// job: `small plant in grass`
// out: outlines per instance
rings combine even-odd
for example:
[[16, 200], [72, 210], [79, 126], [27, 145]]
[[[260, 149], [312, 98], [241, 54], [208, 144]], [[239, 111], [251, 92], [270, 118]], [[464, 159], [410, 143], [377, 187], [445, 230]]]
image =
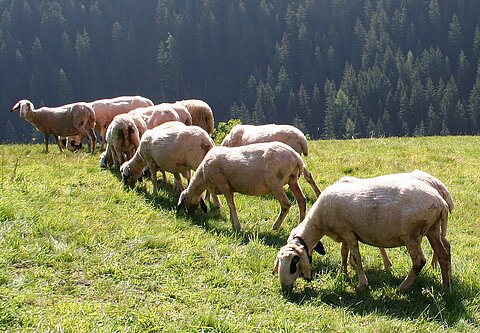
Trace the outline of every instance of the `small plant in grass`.
[[229, 122], [219, 122], [217, 127], [212, 134], [212, 136], [215, 142], [215, 144], [219, 145], [234, 126], [238, 124], [242, 124], [241, 120], [239, 119], [231, 119], [227, 121]]

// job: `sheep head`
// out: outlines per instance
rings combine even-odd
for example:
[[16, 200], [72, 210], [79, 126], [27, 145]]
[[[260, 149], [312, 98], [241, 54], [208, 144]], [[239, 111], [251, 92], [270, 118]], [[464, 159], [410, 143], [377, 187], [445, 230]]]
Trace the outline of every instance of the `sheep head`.
[[21, 100], [15, 104], [15, 105], [11, 110], [11, 112], [19, 111], [21, 117], [24, 118], [28, 112], [33, 112], [34, 108], [33, 103], [29, 101], [24, 99], [25, 100]]
[[295, 240], [282, 247], [277, 255], [274, 269], [274, 273], [278, 273], [282, 290], [283, 292], [287, 293], [291, 291], [297, 278], [301, 276], [310, 282], [312, 278], [312, 269], [310, 260], [306, 248]]
[[195, 196], [189, 194], [188, 192], [188, 188], [181, 192], [177, 205], [177, 212], [184, 207], [186, 207], [187, 212], [191, 215], [193, 215], [198, 207], [200, 205], [202, 209], [206, 214], [207, 212], [207, 206], [204, 200], [201, 196], [197, 198], [195, 198]]
[[120, 168], [120, 172], [122, 177], [123, 182], [126, 187], [130, 187], [132, 189], [134, 188], [136, 183], [140, 176], [141, 175], [135, 174], [130, 166], [128, 161], [124, 163], [123, 163]]

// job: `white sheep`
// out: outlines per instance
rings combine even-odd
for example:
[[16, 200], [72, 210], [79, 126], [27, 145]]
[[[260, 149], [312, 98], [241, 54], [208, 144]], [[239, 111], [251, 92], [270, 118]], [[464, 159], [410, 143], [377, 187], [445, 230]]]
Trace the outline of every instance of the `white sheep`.
[[[451, 195], [445, 185], [437, 178], [430, 174], [420, 170], [416, 170], [406, 173], [400, 173], [392, 174], [376, 177], [376, 179], [387, 179], [391, 177], [398, 178], [412, 179], [417, 179], [422, 181], [428, 185], [432, 186], [448, 204], [449, 212], [452, 212], [454, 208], [454, 204]], [[382, 258], [385, 270], [389, 271], [392, 265], [384, 248], [379, 248]], [[344, 176], [337, 181], [340, 182], [356, 182], [361, 181], [364, 179], [350, 176]], [[434, 252], [431, 261], [431, 266], [435, 268], [438, 260]], [[347, 256], [348, 254], [348, 249], [345, 244], [342, 243], [341, 251]], [[445, 238], [447, 229], [445, 227], [442, 231], [442, 240], [448, 243]], [[344, 272], [346, 273], [347, 267], [346, 261], [342, 263]], [[350, 255], [350, 263], [354, 266], [353, 258]]]
[[37, 130], [44, 134], [45, 142], [45, 152], [48, 153], [48, 143], [50, 135], [54, 135], [56, 142], [61, 152], [63, 149], [62, 144], [59, 137], [65, 137], [75, 135], [88, 136], [89, 151], [95, 152], [95, 144], [96, 138], [94, 130], [96, 118], [94, 112], [91, 107], [84, 103], [77, 103], [59, 107], [43, 107], [35, 110], [33, 103], [24, 99], [16, 103], [11, 112], [19, 110], [20, 116], [30, 123], [35, 126]]
[[185, 125], [189, 126], [193, 124], [192, 117], [187, 108], [182, 104], [178, 102], [174, 102], [176, 103], [163, 103], [161, 104], [166, 104], [172, 108], [176, 111], [179, 117], [179, 121], [184, 123]]
[[210, 135], [212, 134], [214, 127], [214, 116], [211, 108], [205, 101], [196, 99], [189, 99], [176, 102], [186, 107], [192, 118], [192, 124], [198, 126], [202, 128]]
[[[260, 125], [250, 125], [236, 124], [231, 130], [224, 139], [221, 146], [236, 147], [254, 143], [278, 141], [282, 142], [288, 145], [301, 155], [308, 156], [308, 146], [306, 137], [300, 130], [293, 126], [289, 125], [278, 125], [274, 124]], [[305, 167], [304, 169], [303, 175], [314, 191], [317, 197], [319, 196], [321, 192], [309, 171]]]
[[174, 121], [179, 121], [180, 119], [177, 112], [172, 108], [172, 106], [166, 103], [161, 103], [163, 104], [159, 104], [146, 107], [137, 108], [129, 112], [129, 114], [138, 116], [142, 118], [146, 123], [147, 129], [151, 129], [156, 127], [167, 122]]
[[125, 160], [125, 155], [129, 159], [133, 157], [133, 155], [140, 145], [140, 134], [132, 115], [126, 114], [120, 114], [115, 117], [108, 127], [106, 136], [107, 144], [107, 154], [106, 159], [113, 161], [115, 168], [119, 170], [120, 166]]
[[203, 191], [208, 190], [214, 194], [224, 194], [230, 210], [230, 218], [235, 230], [240, 231], [241, 225], [238, 218], [234, 201], [234, 193], [237, 192], [242, 194], [255, 196], [269, 194], [273, 194], [281, 204], [281, 210], [273, 226], [274, 230], [278, 229], [283, 222], [291, 206], [290, 202], [282, 186], [288, 184], [297, 201], [299, 208], [300, 221], [304, 218], [306, 209], [306, 200], [298, 183], [298, 178], [303, 170], [303, 162], [299, 154], [294, 151], [290, 146], [280, 142], [273, 142], [269, 143], [261, 143], [238, 147], [214, 147], [206, 156], [195, 172], [189, 185], [181, 194], [177, 205], [177, 209], [185, 205], [189, 213], [193, 213], [200, 203], [202, 209], [207, 210], [202, 198]]
[[[108, 126], [116, 115], [127, 113], [134, 109], [141, 107], [145, 107], [153, 105], [153, 103], [150, 99], [140, 96], [121, 96], [112, 98], [96, 100], [86, 103], [95, 111], [96, 119], [95, 131], [99, 133], [100, 139], [100, 146], [101, 150], [104, 150], [106, 141], [106, 133]], [[81, 144], [83, 137], [80, 136], [68, 137], [66, 145], [68, 149], [73, 151], [81, 148]]]
[[[324, 235], [328, 236], [338, 242], [345, 243], [354, 258], [359, 278], [357, 290], [368, 288], [368, 281], [364, 271], [358, 246], [358, 241], [380, 248], [406, 246], [412, 260], [412, 269], [398, 288], [402, 291], [409, 288], [423, 267], [426, 261], [421, 249], [421, 243], [423, 236], [427, 237], [440, 263], [444, 288], [451, 289], [451, 268], [450, 245], [443, 237], [448, 221], [449, 206], [436, 189], [419, 179], [390, 176], [366, 179], [356, 182], [338, 182], [326, 188], [309, 211], [306, 217], [295, 229], [288, 243], [280, 249], [276, 259], [275, 269], [279, 274], [282, 289], [287, 292], [291, 290], [297, 277], [301, 275], [307, 279], [311, 280], [311, 265], [308, 259], [309, 254]], [[347, 260], [346, 253], [342, 253], [342, 267]]]
[[213, 141], [204, 130], [196, 126], [187, 126], [180, 122], [176, 121], [166, 123], [146, 131], [141, 139], [139, 147], [132, 158], [121, 166], [120, 171], [125, 184], [133, 188], [136, 182], [140, 177], [145, 166], [147, 166], [151, 174], [151, 178], [153, 183], [153, 193], [157, 195], [157, 182], [156, 171], [160, 170], [174, 173], [175, 179], [175, 187], [183, 191], [184, 187], [180, 178], [181, 173], [189, 182], [190, 178], [190, 170], [195, 170], [207, 153], [214, 145]]
[[95, 111], [97, 122], [96, 127], [96, 131], [100, 133], [101, 150], [103, 150], [105, 145], [106, 129], [115, 116], [119, 114], [127, 113], [132, 110], [141, 107], [151, 106], [153, 103], [150, 99], [140, 96], [121, 96], [109, 99], [102, 99], [91, 102], [91, 108]]

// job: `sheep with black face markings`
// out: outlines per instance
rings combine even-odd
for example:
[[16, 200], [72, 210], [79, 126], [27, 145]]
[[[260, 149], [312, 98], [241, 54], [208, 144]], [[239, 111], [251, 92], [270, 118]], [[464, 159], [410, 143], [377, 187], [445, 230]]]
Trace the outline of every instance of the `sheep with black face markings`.
[[286, 144], [279, 142], [253, 144], [239, 147], [214, 147], [206, 156], [195, 172], [189, 185], [181, 194], [177, 206], [179, 210], [184, 204], [191, 215], [199, 205], [206, 211], [206, 206], [201, 195], [207, 190], [216, 195], [220, 194], [224, 195], [230, 210], [230, 218], [235, 230], [240, 231], [241, 225], [238, 218], [234, 201], [234, 193], [237, 192], [242, 194], [255, 196], [269, 194], [273, 194], [281, 204], [281, 210], [273, 226], [274, 230], [278, 229], [283, 222], [291, 206], [290, 202], [282, 186], [288, 184], [297, 201], [299, 208], [300, 222], [306, 214], [306, 200], [298, 183], [298, 178], [303, 170], [303, 162], [299, 154]]
[[[259, 125], [247, 125], [239, 124], [234, 126], [224, 139], [221, 145], [229, 147], [236, 147], [254, 143], [278, 141], [286, 144], [293, 148], [296, 152], [305, 156], [308, 156], [308, 145], [305, 135], [300, 130], [293, 126], [289, 125], [279, 125], [275, 124]], [[311, 174], [306, 168], [304, 168], [303, 175], [314, 191], [317, 197], [319, 196], [321, 192]]]
[[[449, 212], [452, 212], [454, 208], [453, 200], [447, 188], [439, 179], [428, 173], [417, 169], [411, 172], [391, 174], [377, 177], [377, 179], [389, 178], [390, 177], [410, 179], [417, 179], [422, 181], [428, 185], [432, 186], [447, 203], [448, 204]], [[390, 271], [392, 264], [384, 248], [379, 248], [382, 258], [385, 270]], [[349, 183], [361, 181], [364, 179], [350, 176], [344, 176], [337, 181], [340, 182], [347, 182]], [[343, 257], [347, 258], [349, 252], [346, 244], [342, 243], [341, 252], [342, 250]], [[442, 241], [449, 246], [449, 244], [445, 237], [447, 232], [446, 228], [442, 228]], [[436, 267], [438, 259], [434, 252], [431, 261], [431, 266]], [[345, 274], [347, 270], [347, 264], [346, 260], [342, 260], [342, 266]], [[353, 258], [350, 255], [350, 263], [354, 266]]]
[[[450, 245], [444, 236], [448, 221], [449, 205], [436, 189], [419, 179], [391, 175], [350, 182], [338, 182], [326, 188], [309, 211], [306, 217], [292, 232], [288, 244], [281, 248], [276, 258], [275, 269], [279, 274], [282, 289], [287, 292], [291, 290], [297, 277], [301, 275], [307, 279], [311, 279], [311, 266], [308, 257], [324, 235], [328, 236], [338, 242], [345, 243], [354, 258], [359, 278], [357, 290], [368, 288], [368, 281], [363, 269], [360, 253], [358, 247], [358, 241], [377, 247], [391, 247], [406, 246], [412, 260], [412, 269], [399, 287], [401, 291], [410, 288], [426, 261], [421, 249], [421, 239], [426, 236], [438, 258], [441, 269], [444, 288], [451, 289], [451, 266]], [[346, 261], [346, 253], [342, 253], [342, 263]]]
[[21, 117], [36, 127], [38, 131], [44, 134], [45, 142], [45, 152], [48, 153], [48, 140], [50, 135], [54, 135], [58, 148], [63, 152], [62, 144], [59, 137], [64, 137], [76, 135], [87, 136], [89, 147], [89, 151], [95, 152], [95, 143], [96, 137], [94, 131], [95, 123], [96, 119], [95, 114], [91, 107], [84, 103], [76, 103], [58, 107], [43, 107], [35, 110], [33, 103], [24, 99], [16, 103], [11, 112], [19, 111]]

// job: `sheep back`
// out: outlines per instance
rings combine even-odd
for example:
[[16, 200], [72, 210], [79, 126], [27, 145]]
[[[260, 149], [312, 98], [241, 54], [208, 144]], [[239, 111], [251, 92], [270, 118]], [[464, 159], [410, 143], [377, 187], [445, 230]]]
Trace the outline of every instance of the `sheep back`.
[[174, 122], [169, 122], [146, 131], [143, 136], [139, 148], [139, 153], [148, 165], [151, 163], [155, 165], [160, 169], [168, 172], [177, 173], [181, 173], [197, 168], [207, 153], [214, 145], [213, 141], [204, 130], [196, 126], [186, 126], [180, 122], [176, 121]]
[[176, 111], [172, 107], [165, 103], [164, 104], [160, 104], [146, 107], [142, 107], [129, 111], [129, 114], [133, 114], [141, 117], [146, 123], [147, 129], [151, 129], [170, 121], [179, 121], [179, 117]]
[[[236, 192], [248, 195], [262, 195], [272, 193], [272, 188], [280, 184], [283, 185], [288, 183], [289, 177], [298, 177], [303, 170], [303, 162], [299, 154], [286, 144], [279, 142], [273, 142], [269, 143], [260, 143], [237, 147], [215, 147], [210, 150], [199, 167], [202, 176], [209, 190], [217, 194], [222, 194], [230, 192]], [[195, 174], [191, 182], [195, 182]]]
[[359, 240], [369, 245], [388, 248], [405, 245], [404, 239], [423, 236], [434, 223], [438, 222], [443, 213], [448, 215], [448, 205], [435, 189], [418, 179], [384, 178], [371, 178], [356, 182], [338, 182], [326, 188], [314, 204], [303, 222], [296, 229], [297, 234], [301, 234], [306, 225], [310, 228], [315, 228], [315, 223], [323, 233], [340, 242], [344, 240], [342, 235], [346, 229], [356, 234]]
[[120, 96], [115, 98], [107, 99], [102, 99], [94, 101], [90, 103], [92, 107], [96, 114], [97, 120], [97, 131], [101, 131], [101, 127], [107, 128], [110, 123], [114, 117], [120, 114], [127, 113], [132, 110], [141, 107], [145, 107], [153, 105], [153, 103], [150, 99], [140, 96]]
[[79, 103], [66, 107], [53, 108], [43, 107], [35, 110], [33, 116], [34, 121], [30, 121], [39, 131], [45, 134], [52, 134], [58, 136], [68, 136], [81, 134], [85, 134], [86, 130], [92, 130], [95, 126], [95, 114], [91, 108], [84, 103]]
[[289, 125], [278, 125], [274, 124], [258, 125], [248, 125], [238, 124], [233, 127], [222, 143], [223, 146], [236, 147], [249, 144], [256, 143], [277, 141], [282, 142], [290, 146], [298, 153], [307, 156], [308, 154], [308, 144], [305, 135], [300, 130], [293, 126]]
[[211, 108], [205, 101], [196, 99], [187, 99], [189, 100], [184, 100], [177, 102], [186, 107], [192, 118], [192, 124], [200, 127], [204, 129], [208, 134], [212, 134], [214, 127], [214, 116]]

